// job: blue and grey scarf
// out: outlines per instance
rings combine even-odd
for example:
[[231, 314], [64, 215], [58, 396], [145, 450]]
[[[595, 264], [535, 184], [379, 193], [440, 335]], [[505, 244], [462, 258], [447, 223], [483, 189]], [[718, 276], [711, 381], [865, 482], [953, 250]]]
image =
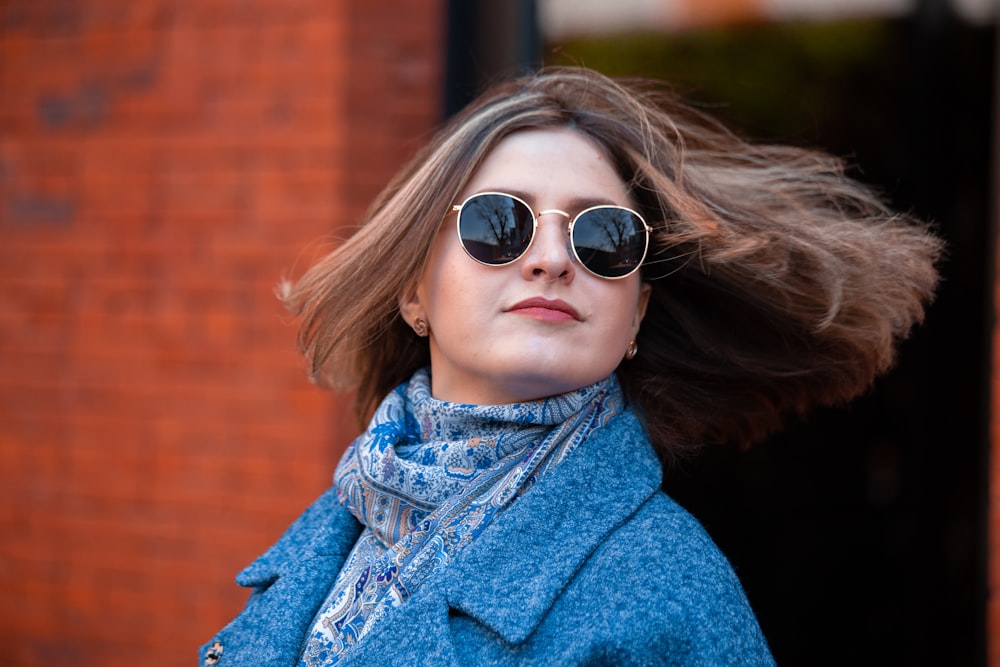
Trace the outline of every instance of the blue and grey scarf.
[[446, 402], [431, 397], [429, 373], [425, 368], [389, 394], [378, 408], [367, 430], [348, 447], [337, 469], [334, 480], [339, 499], [366, 527], [342, 568], [329, 597], [320, 609], [301, 655], [300, 667], [325, 667], [334, 664], [396, 606], [402, 605], [429, 574], [449, 563], [486, 528], [492, 518], [522, 494], [593, 431], [623, 409], [622, 393], [614, 376], [578, 390], [545, 399], [509, 405], [481, 406]]

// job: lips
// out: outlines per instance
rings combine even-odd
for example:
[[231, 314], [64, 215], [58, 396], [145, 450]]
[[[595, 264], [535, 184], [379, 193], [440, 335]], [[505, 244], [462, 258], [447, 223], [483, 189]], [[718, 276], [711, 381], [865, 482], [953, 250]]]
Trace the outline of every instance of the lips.
[[551, 300], [540, 297], [535, 297], [518, 302], [506, 311], [535, 317], [539, 319], [553, 321], [563, 321], [574, 320], [581, 321], [581, 316], [573, 306], [561, 300]]

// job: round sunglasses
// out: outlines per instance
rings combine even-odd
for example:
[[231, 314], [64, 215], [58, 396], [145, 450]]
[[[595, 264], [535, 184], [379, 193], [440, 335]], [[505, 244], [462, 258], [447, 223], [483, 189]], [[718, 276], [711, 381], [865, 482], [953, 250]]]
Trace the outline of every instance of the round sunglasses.
[[545, 210], [536, 215], [528, 204], [516, 196], [498, 192], [476, 193], [451, 209], [457, 213], [457, 232], [464, 250], [472, 259], [484, 265], [501, 266], [514, 262], [526, 253], [534, 238], [539, 216], [549, 213], [557, 213], [569, 219], [568, 230], [573, 255], [586, 270], [597, 277], [615, 280], [627, 277], [639, 269], [647, 253], [651, 229], [637, 212], [621, 206], [601, 205], [590, 207], [572, 216], [558, 209]]

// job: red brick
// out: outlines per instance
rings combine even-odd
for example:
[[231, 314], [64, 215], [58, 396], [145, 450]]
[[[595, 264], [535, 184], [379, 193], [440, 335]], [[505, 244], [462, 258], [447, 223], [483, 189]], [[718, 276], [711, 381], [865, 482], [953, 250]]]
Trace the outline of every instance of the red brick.
[[[294, 347], [295, 330], [271, 290], [284, 275], [295, 275], [330, 246], [438, 120], [443, 18], [440, 0], [405, 5], [317, 0], [214, 0], [180, 4], [158, 0], [85, 0], [75, 3], [18, 0], [0, 6], [0, 230], [0, 514], [0, 554], [0, 664], [108, 664], [189, 665], [194, 649], [239, 610], [247, 594], [232, 583], [233, 574], [272, 542], [307, 503], [328, 486], [339, 454], [356, 431], [348, 397], [323, 393], [308, 383]], [[10, 202], [67, 202], [65, 220], [39, 207], [16, 220]]]

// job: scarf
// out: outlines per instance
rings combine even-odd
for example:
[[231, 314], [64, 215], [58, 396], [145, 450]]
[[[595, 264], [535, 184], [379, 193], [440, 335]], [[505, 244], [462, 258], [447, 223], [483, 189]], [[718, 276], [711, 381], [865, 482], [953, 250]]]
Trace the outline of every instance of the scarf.
[[315, 620], [300, 657], [300, 667], [330, 667], [394, 608], [404, 603], [428, 575], [449, 563], [483, 531], [495, 515], [507, 507], [564, 458], [577, 444], [623, 409], [622, 393], [614, 376], [572, 392], [535, 401], [506, 405], [478, 406], [441, 401], [431, 396], [429, 371], [424, 368], [384, 398], [367, 429], [346, 450], [333, 477], [339, 499], [365, 527]]

